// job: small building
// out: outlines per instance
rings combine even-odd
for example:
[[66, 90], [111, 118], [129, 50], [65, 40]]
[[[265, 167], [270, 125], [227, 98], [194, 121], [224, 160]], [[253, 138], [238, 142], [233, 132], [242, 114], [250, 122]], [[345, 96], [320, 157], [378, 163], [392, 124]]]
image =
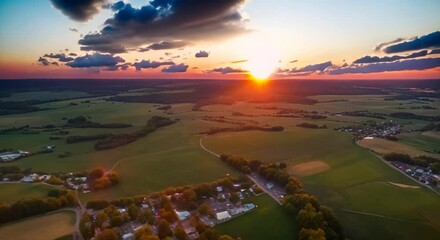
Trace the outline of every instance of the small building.
[[175, 212], [179, 219], [180, 220], [182, 221], [187, 219], [192, 215], [187, 211], [176, 211], [175, 209]]
[[135, 240], [135, 237], [133, 233], [127, 233], [123, 235], [122, 238], [124, 240]]
[[267, 189], [272, 189], [274, 186], [274, 184], [272, 183], [267, 183], [266, 186]]
[[217, 192], [222, 192], [223, 191], [223, 187], [221, 186], [217, 186], [216, 188]]
[[231, 218], [231, 215], [226, 211], [222, 211], [224, 212], [220, 212], [216, 213], [216, 216], [217, 220], [222, 221], [226, 220]]

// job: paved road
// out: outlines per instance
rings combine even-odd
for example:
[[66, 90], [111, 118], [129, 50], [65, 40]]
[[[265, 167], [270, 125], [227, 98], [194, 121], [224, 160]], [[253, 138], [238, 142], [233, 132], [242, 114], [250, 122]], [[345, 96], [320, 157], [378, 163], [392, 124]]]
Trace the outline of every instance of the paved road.
[[[271, 197], [279, 204], [281, 205], [281, 201], [273, 192], [266, 188], [262, 182], [255, 177], [249, 174], [246, 175], [261, 189]], [[199, 146], [207, 152], [219, 158], [220, 156], [220, 155], [206, 148], [203, 144], [203, 137], [201, 137], [199, 141]]]

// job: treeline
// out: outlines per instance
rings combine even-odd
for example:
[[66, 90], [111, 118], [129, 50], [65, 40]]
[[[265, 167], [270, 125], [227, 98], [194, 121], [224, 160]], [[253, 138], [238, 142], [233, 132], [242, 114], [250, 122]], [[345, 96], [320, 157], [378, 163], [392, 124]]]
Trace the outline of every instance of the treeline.
[[34, 106], [30, 103], [27, 101], [16, 102], [10, 101], [0, 101], [0, 115], [17, 114], [32, 112], [42, 110], [41, 108]]
[[81, 136], [68, 136], [66, 139], [66, 143], [69, 144], [81, 142], [87, 141], [91, 141], [105, 139], [110, 137], [114, 135], [109, 133], [104, 133], [102, 134], [91, 135]]
[[159, 128], [167, 126], [176, 123], [176, 121], [174, 121], [169, 118], [158, 116], [154, 116], [147, 122], [146, 126], [139, 130], [132, 133], [118, 134], [113, 135], [106, 138], [100, 141], [95, 144], [95, 150], [105, 150], [114, 148], [128, 144], [135, 141], [139, 138], [146, 136], [148, 134], [153, 132]]
[[90, 120], [89, 121], [90, 117], [82, 116], [77, 116], [77, 117], [70, 119], [67, 120], [68, 126], [72, 127], [81, 128], [125, 128], [132, 127], [132, 124], [120, 123], [100, 123], [94, 122]]
[[431, 123], [427, 125], [422, 128], [421, 127], [421, 131], [440, 131], [440, 122], [439, 124]]
[[302, 123], [295, 125], [298, 127], [308, 128], [315, 129], [327, 129], [327, 126], [325, 125], [320, 126], [316, 124], [306, 123]]
[[73, 192], [69, 191], [55, 190], [51, 190], [49, 193], [50, 196], [39, 198], [27, 199], [18, 201], [11, 204], [6, 204], [4, 203], [0, 205], [0, 225], [8, 222], [17, 220], [32, 216], [37, 215], [67, 207], [71, 207], [75, 206], [76, 202]]
[[348, 116], [361, 117], [367, 117], [379, 119], [386, 119], [385, 114], [370, 112], [366, 110], [360, 110], [356, 111], [346, 112], [341, 112], [340, 114]]
[[406, 112], [397, 112], [389, 114], [389, 116], [402, 119], [414, 119], [428, 121], [440, 121], [440, 115], [436, 116], [430, 116], [420, 115], [412, 113]]
[[29, 129], [29, 125], [23, 125], [25, 126], [13, 127], [0, 130], [0, 134], [5, 134], [12, 133], [23, 132], [21, 131]]
[[288, 174], [285, 170], [285, 165], [267, 164], [257, 160], [250, 161], [244, 159], [222, 154], [220, 159], [242, 172], [248, 174], [252, 172], [256, 172], [267, 180], [272, 181], [285, 188], [286, 194], [283, 200], [283, 207], [287, 212], [295, 217], [300, 227], [299, 235], [299, 239], [315, 239], [340, 240], [344, 239], [343, 228], [330, 208], [319, 204], [318, 198], [306, 193], [301, 182]]
[[407, 154], [397, 153], [388, 153], [383, 156], [384, 159], [388, 161], [395, 161], [404, 163], [417, 166], [424, 167], [429, 167], [432, 163], [432, 168], [438, 172], [440, 172], [440, 159], [438, 159], [431, 157], [427, 156], [423, 156], [411, 157], [411, 156]]
[[250, 131], [254, 130], [265, 131], [273, 131], [271, 132], [283, 131], [284, 129], [284, 127], [280, 126], [264, 127], [252, 125], [246, 125], [242, 126], [225, 128], [214, 128], [207, 130], [209, 131], [201, 132], [203, 134], [212, 135], [223, 132], [233, 132]]

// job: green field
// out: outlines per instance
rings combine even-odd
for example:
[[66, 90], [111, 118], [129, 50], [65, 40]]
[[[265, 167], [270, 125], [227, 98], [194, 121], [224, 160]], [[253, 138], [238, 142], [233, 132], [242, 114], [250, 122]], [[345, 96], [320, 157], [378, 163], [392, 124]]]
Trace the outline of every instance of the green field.
[[69, 99], [85, 97], [89, 96], [91, 95], [85, 92], [75, 91], [59, 91], [55, 92], [45, 91], [32, 91], [30, 92], [22, 92], [14, 93], [9, 97], [4, 98], [0, 98], [1, 101], [18, 101], [35, 100], [44, 101], [56, 99]]
[[416, 134], [407, 134], [401, 135], [400, 134], [399, 139], [401, 142], [421, 150], [424, 151], [431, 153], [440, 153], [440, 139], [420, 134], [414, 133]]
[[73, 213], [69, 211], [60, 212], [42, 215], [11, 223], [4, 225], [0, 227], [0, 235], [2, 239], [27, 240], [31, 239], [34, 240], [50, 240], [57, 239], [61, 237], [64, 237], [60, 239], [72, 239], [65, 236], [71, 234], [74, 228], [74, 219], [75, 217]]
[[245, 214], [236, 218], [216, 226], [215, 228], [223, 234], [228, 234], [235, 237], [240, 237], [244, 240], [262, 240], [273, 239], [282, 240], [297, 239], [297, 229], [294, 222], [293, 217], [288, 215], [270, 196], [266, 194], [250, 198], [249, 201], [257, 205], [257, 208], [251, 212]]
[[4, 183], [0, 185], [0, 203], [4, 202], [8, 203], [20, 200], [25, 199], [31, 198], [46, 197], [48, 192], [52, 189], [55, 189], [56, 187], [48, 185], [35, 183]]

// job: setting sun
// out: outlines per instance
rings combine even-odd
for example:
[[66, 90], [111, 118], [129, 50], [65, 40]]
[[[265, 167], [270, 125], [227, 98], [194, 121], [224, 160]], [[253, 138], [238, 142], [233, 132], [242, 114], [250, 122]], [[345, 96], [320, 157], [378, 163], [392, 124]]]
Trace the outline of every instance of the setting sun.
[[[279, 64], [279, 51], [276, 47], [277, 45], [275, 40], [270, 36], [260, 33], [258, 34], [254, 34], [248, 37], [244, 45], [245, 54], [247, 61], [244, 65], [244, 69], [247, 70], [254, 80], [261, 82], [267, 80], [270, 76], [275, 71]], [[262, 38], [265, 41], [261, 41]]]

